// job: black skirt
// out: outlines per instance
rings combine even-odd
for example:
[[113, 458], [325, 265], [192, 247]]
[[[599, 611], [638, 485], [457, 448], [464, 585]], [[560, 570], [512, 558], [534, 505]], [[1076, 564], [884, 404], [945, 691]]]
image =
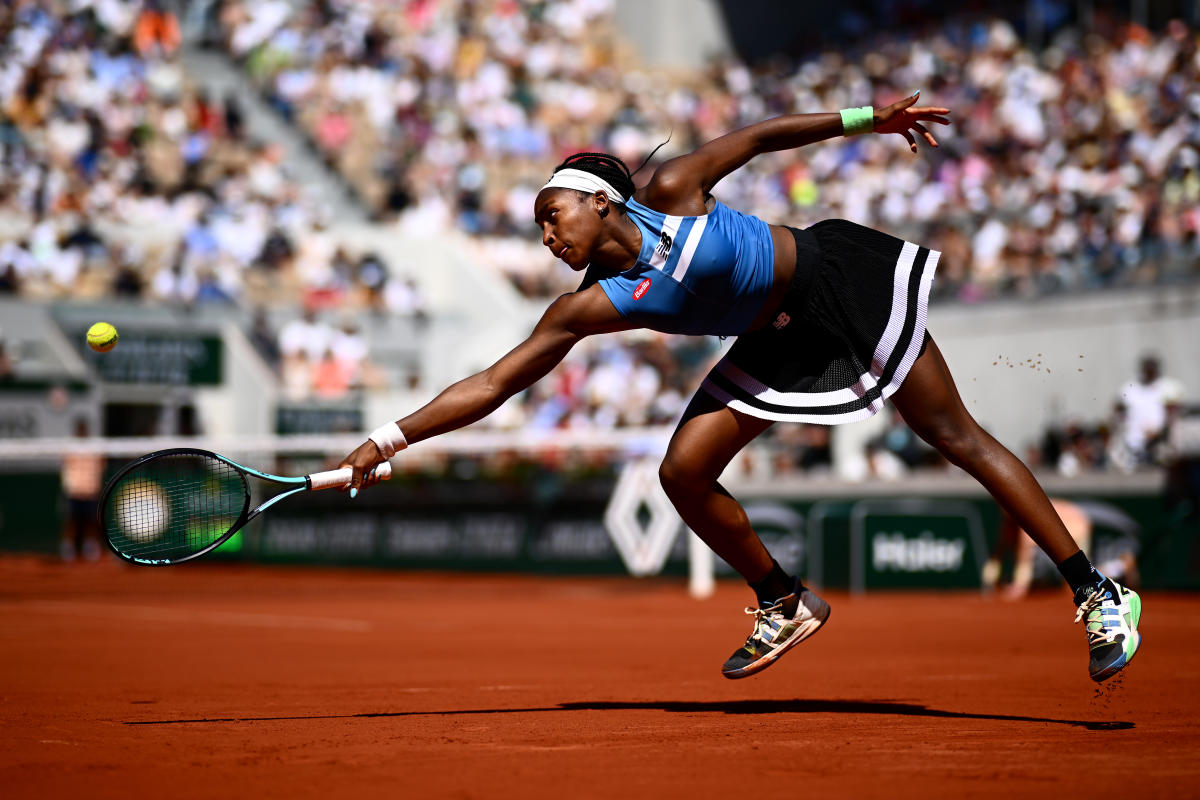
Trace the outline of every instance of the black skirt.
[[797, 265], [792, 284], [773, 320], [759, 330], [742, 335], [703, 381], [702, 389], [734, 410], [764, 419], [834, 425], [866, 419], [881, 410], [886, 399], [899, 389], [923, 348], [929, 292], [940, 253], [848, 221], [828, 219], [802, 231], [791, 229], [797, 243]]

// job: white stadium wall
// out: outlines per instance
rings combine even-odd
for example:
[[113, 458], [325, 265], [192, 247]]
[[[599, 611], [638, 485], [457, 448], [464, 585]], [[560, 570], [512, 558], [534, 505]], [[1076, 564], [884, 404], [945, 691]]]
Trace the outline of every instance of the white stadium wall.
[[993, 303], [981, 306], [937, 306], [930, 312], [929, 329], [943, 352], [969, 409], [995, 436], [1011, 448], [1021, 448], [1035, 440], [1048, 425], [1073, 420], [1091, 422], [1110, 416], [1121, 386], [1136, 376], [1140, 357], [1152, 354], [1160, 357], [1164, 374], [1182, 382], [1185, 402], [1200, 404], [1200, 287], [1192, 285], [1096, 293], [1064, 299]]

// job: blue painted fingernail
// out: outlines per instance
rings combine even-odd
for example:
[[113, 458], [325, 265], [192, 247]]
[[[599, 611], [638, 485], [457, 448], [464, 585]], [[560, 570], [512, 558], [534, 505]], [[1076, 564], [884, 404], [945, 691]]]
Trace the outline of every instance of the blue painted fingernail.
[[351, 499], [357, 498], [356, 497], [358, 492], [358, 488], [352, 488], [350, 492], [350, 495]]

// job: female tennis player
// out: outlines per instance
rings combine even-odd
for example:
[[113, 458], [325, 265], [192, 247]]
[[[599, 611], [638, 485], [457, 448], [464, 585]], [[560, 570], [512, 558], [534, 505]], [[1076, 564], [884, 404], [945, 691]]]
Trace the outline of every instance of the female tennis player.
[[732, 132], [659, 166], [646, 186], [637, 189], [625, 163], [607, 154], [581, 153], [564, 160], [535, 199], [534, 217], [547, 249], [585, 276], [578, 290], [554, 300], [529, 337], [492, 366], [453, 385], [408, 417], [381, 426], [340, 464], [353, 468], [352, 497], [364, 484], [363, 473], [408, 445], [474, 423], [547, 374], [585, 336], [642, 327], [672, 333], [739, 337], [708, 375], [681, 418], [660, 469], [661, 484], [688, 526], [745, 578], [756, 594], [752, 634], [721, 668], [727, 678], [743, 678], [760, 671], [819, 629], [829, 617], [829, 606], [773, 560], [750, 525], [742, 507], [716, 480], [737, 452], [778, 420], [835, 425], [868, 418], [889, 398], [910, 427], [951, 461], [976, 478], [1054, 561], [1074, 592], [1078, 620], [1086, 618], [1091, 678], [1100, 682], [1121, 670], [1137, 651], [1140, 598], [1097, 572], [1069, 534], [1031, 472], [970, 417], [936, 343], [926, 333], [927, 300], [939, 253], [851, 222], [829, 219], [804, 230], [772, 225], [723, 205], [710, 194], [719, 181], [758, 154], [805, 146], [825, 139], [869, 133], [901, 135], [915, 154], [918, 140], [938, 146], [924, 123], [948, 124], [948, 108], [916, 107], [917, 93], [886, 108], [781, 116]]

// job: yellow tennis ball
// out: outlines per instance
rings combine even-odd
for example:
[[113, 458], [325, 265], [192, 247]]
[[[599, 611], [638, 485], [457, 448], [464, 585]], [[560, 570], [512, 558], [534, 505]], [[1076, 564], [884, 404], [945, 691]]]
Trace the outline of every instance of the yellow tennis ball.
[[99, 352], [108, 352], [118, 343], [118, 332], [112, 324], [105, 322], [98, 322], [91, 326], [87, 333], [87, 341], [92, 350]]

